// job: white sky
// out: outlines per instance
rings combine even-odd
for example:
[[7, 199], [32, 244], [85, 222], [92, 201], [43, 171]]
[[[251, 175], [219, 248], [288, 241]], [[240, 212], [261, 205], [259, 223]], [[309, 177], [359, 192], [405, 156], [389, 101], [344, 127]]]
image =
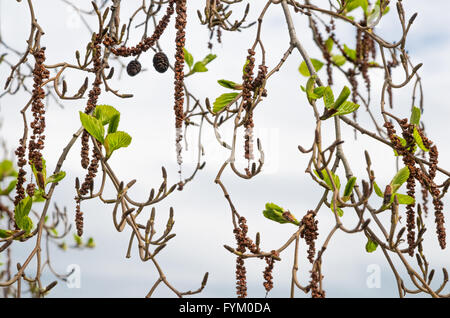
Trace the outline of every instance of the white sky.
[[[256, 134], [261, 137], [267, 160], [266, 170], [251, 181], [241, 180], [227, 170], [223, 178], [237, 208], [247, 218], [251, 237], [261, 231], [263, 249], [270, 250], [280, 247], [295, 230], [294, 226], [276, 224], [261, 216], [266, 202], [273, 202], [287, 209], [299, 218], [315, 206], [322, 192], [304, 171], [309, 157], [298, 152], [297, 145], [309, 146], [312, 142], [314, 122], [311, 109], [299, 87], [306, 82], [297, 70], [302, 58], [295, 51], [280, 71], [274, 75], [267, 88], [269, 95], [255, 113]], [[235, 290], [235, 257], [223, 248], [223, 244], [235, 246], [228, 205], [220, 189], [213, 181], [221, 164], [228, 156], [217, 143], [210, 127], [205, 126], [203, 140], [207, 165], [186, 188], [157, 205], [157, 221], [163, 231], [170, 206], [175, 208], [175, 229], [177, 235], [160, 255], [160, 262], [172, 284], [181, 290], [197, 289], [205, 272], [210, 271], [210, 280], [201, 297], [233, 297]], [[141, 64], [149, 70], [131, 79], [124, 73], [121, 80], [111, 81], [120, 91], [134, 94], [134, 99], [122, 100], [110, 94], [103, 94], [98, 103], [113, 105], [122, 112], [120, 127], [134, 138], [127, 150], [118, 150], [109, 162], [124, 181], [139, 180], [131, 193], [134, 198], [145, 200], [151, 187], [160, 187], [162, 164], [167, 168], [171, 182], [177, 181], [177, 167], [175, 159], [172, 99], [173, 81], [171, 73], [159, 74], [151, 66], [152, 53], [141, 56]], [[111, 221], [111, 208], [94, 201], [83, 203], [82, 209], [85, 213], [85, 237], [94, 236], [97, 244], [96, 250], [62, 252], [54, 248], [52, 261], [57, 270], [64, 272], [69, 264], [80, 264], [82, 283], [81, 289], [70, 289], [63, 283], [58, 284], [50, 296], [63, 297], [143, 297], [158, 277], [151, 263], [141, 263], [135, 249], [130, 259], [125, 259], [129, 232], [117, 233]], [[414, 63], [424, 63], [421, 73], [425, 92], [425, 111], [423, 115], [429, 136], [439, 147], [441, 164], [445, 169], [450, 157], [448, 148], [447, 123], [450, 113], [448, 106], [450, 34], [446, 13], [450, 11], [450, 2], [442, 0], [435, 0], [432, 6], [422, 0], [403, 1], [408, 16], [417, 11], [419, 15], [410, 32], [407, 46]], [[325, 289], [328, 297], [396, 297], [395, 280], [381, 252], [366, 254], [364, 234], [348, 235], [337, 233], [324, 256]], [[47, 49], [47, 64], [63, 61], [75, 62], [75, 50], [82, 50], [89, 40], [89, 34], [73, 12], [59, 0], [36, 3], [36, 16], [46, 32], [42, 40]], [[209, 72], [189, 77], [186, 82], [193, 94], [202, 100], [208, 97], [212, 100], [227, 90], [216, 83], [219, 78], [239, 81], [249, 45], [253, 42], [256, 30], [252, 28], [240, 33], [223, 34], [223, 45], [215, 44], [212, 52], [219, 57], [208, 65]], [[360, 136], [354, 142], [352, 130], [344, 125], [344, 147], [357, 179], [366, 178], [364, 163], [364, 149], [370, 152], [378, 184], [385, 185], [396, 172], [391, 149]], [[53, 168], [64, 145], [80, 125], [78, 111], [84, 108], [85, 101], [65, 102], [63, 110], [52, 102], [47, 113], [46, 149], [44, 153], [49, 171]], [[0, 25], [4, 39], [9, 45], [19, 50], [24, 48], [29, 29], [26, 3], [1, 0], [0, 5]], [[267, 65], [272, 69], [290, 44], [281, 6], [271, 6], [263, 25], [262, 36], [267, 52]], [[24, 93], [0, 100], [0, 116], [4, 121], [1, 133], [11, 148], [15, 148], [20, 137], [22, 121], [19, 112], [28, 99]], [[84, 175], [79, 163], [80, 145], [77, 141], [63, 167], [68, 175], [58, 187], [54, 197], [55, 202], [67, 206], [72, 220], [74, 216], [74, 179]], [[204, 1], [189, 1], [187, 48], [198, 61], [210, 52], [206, 46], [209, 35], [205, 27], [199, 25], [196, 12]], [[292, 246], [282, 254], [283, 261], [275, 263], [273, 297], [288, 297], [293, 250]], [[449, 265], [449, 251], [440, 251], [436, 239], [433, 219], [429, 218], [425, 244], [429, 261], [436, 269], [435, 281], [441, 281], [440, 267]], [[249, 296], [262, 298], [265, 294], [262, 277], [265, 261], [249, 260], [248, 265]], [[294, 19], [299, 37], [313, 57], [320, 57], [312, 42], [306, 17], [297, 14]], [[400, 27], [395, 21], [395, 9], [391, 11], [377, 31], [391, 42], [398, 39]], [[411, 85], [395, 94], [395, 113], [402, 117], [409, 117]], [[367, 268], [372, 263], [381, 267], [381, 289], [366, 288]], [[331, 212], [324, 208], [319, 213], [319, 246], [334, 221]], [[195, 135], [188, 135], [191, 152], [184, 154], [186, 175], [193, 169], [196, 156]], [[304, 285], [309, 279], [309, 265], [306, 261], [306, 248], [301, 243], [299, 279]], [[173, 22], [160, 44], [173, 61]], [[68, 71], [69, 92], [77, 90], [85, 75]], [[349, 46], [353, 46], [353, 30], [339, 25], [338, 33]], [[120, 13], [125, 20], [140, 1], [128, 1]], [[261, 10], [263, 1], [252, 1], [250, 20], [254, 20]], [[352, 210], [346, 210], [342, 220], [350, 228], [356, 223]], [[329, 121], [323, 124], [326, 140], [331, 141], [333, 128]], [[160, 287], [154, 295], [159, 297], [174, 296], [166, 288]], [[340, 90], [346, 82], [336, 75], [334, 89]], [[0, 82], [4, 83], [9, 70], [1, 64]], [[371, 106], [376, 113], [379, 107], [379, 96], [374, 94]], [[361, 111], [358, 118], [371, 130], [373, 126]], [[381, 73], [372, 75], [372, 82], [379, 82], [384, 77]], [[23, 251], [16, 251], [17, 261], [22, 261], [25, 255]], [[395, 73], [395, 82], [403, 82], [403, 74]], [[134, 32], [131, 43], [135, 43], [141, 34]], [[344, 171], [339, 167], [338, 174], [344, 181]], [[373, 85], [373, 92], [379, 91], [380, 83]], [[8, 60], [14, 62], [17, 57], [10, 53]], [[244, 168], [243, 155], [237, 165]], [[240, 15], [243, 10], [233, 9], [234, 14]], [[95, 26], [96, 19], [92, 17], [88, 21]], [[304, 297], [303, 293], [297, 291], [296, 296]], [[325, 69], [318, 74], [325, 76]]]

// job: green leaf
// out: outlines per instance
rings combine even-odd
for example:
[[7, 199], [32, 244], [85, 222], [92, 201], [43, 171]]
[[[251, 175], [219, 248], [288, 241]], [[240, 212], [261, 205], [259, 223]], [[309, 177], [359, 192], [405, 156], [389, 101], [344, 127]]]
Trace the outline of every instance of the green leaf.
[[323, 97], [324, 103], [326, 108], [330, 108], [334, 103], [334, 95], [332, 89], [328, 86], [324, 88]]
[[430, 150], [424, 146], [422, 138], [417, 129], [417, 127], [414, 127], [413, 136], [416, 143], [419, 148], [424, 151], [427, 152]]
[[421, 112], [419, 108], [415, 106], [413, 106], [413, 107], [410, 119], [410, 124], [419, 125], [420, 122]]
[[0, 229], [0, 238], [7, 238], [13, 235], [13, 232], [10, 230], [6, 230]]
[[336, 100], [332, 108], [339, 109], [339, 105], [340, 107], [347, 99], [350, 95], [351, 93], [350, 89], [346, 86], [345, 85], [340, 94]]
[[345, 101], [338, 109], [336, 113], [331, 116], [336, 116], [345, 115], [353, 112], [358, 109], [360, 105], [354, 103], [350, 101]]
[[309, 78], [306, 85], [306, 91], [308, 99], [308, 100], [312, 105], [312, 101], [316, 99], [320, 98], [320, 96], [314, 93], [314, 89], [315, 83], [317, 76], [314, 75], [310, 77]]
[[284, 211], [284, 209], [280, 207], [273, 203], [266, 203], [265, 208], [264, 212], [263, 210], [263, 215], [267, 218], [274, 221], [282, 224], [284, 223], [288, 223], [288, 221], [284, 218], [283, 218], [282, 214]]
[[208, 70], [203, 62], [196, 62], [193, 68], [193, 72], [207, 72]]
[[409, 177], [410, 173], [409, 169], [406, 165], [405, 167], [399, 170], [396, 174], [392, 180], [390, 184], [392, 187], [393, 194], [394, 193], [396, 193], [399, 188], [406, 182]]
[[44, 202], [46, 200], [43, 196], [43, 194], [46, 192], [42, 189], [37, 189], [39, 190], [36, 190], [32, 198], [32, 201], [37, 203], [40, 202]]
[[28, 233], [32, 230], [33, 226], [32, 220], [28, 217], [29, 212], [31, 211], [32, 203], [32, 198], [28, 196], [27, 196], [19, 202], [15, 209], [15, 221], [18, 227]]
[[236, 89], [237, 84], [235, 82], [227, 80], [221, 79], [222, 80], [218, 80], [219, 85], [220, 85], [226, 88], [231, 89]]
[[377, 248], [378, 247], [378, 243], [375, 242], [369, 239], [368, 240], [365, 247], [367, 252], [370, 253], [374, 252]]
[[184, 55], [184, 59], [186, 63], [189, 67], [190, 68], [192, 67], [194, 60], [192, 54], [191, 54], [184, 48], [183, 47]]
[[328, 52], [331, 52], [333, 47], [334, 43], [333, 39], [330, 36], [325, 42], [325, 46]]
[[80, 111], [80, 120], [85, 130], [97, 140], [103, 144], [104, 142], [104, 136], [105, 130], [101, 121], [98, 119], [92, 116], [86, 114]]
[[[415, 203], [415, 199], [412, 197], [411, 196], [397, 193], [394, 195], [397, 197], [398, 201], [399, 204], [403, 204], [410, 205]], [[391, 200], [391, 204], [393, 202], [394, 198], [394, 196], [392, 196]]]
[[300, 225], [297, 219], [290, 214], [290, 212], [284, 210], [284, 209], [273, 203], [266, 203], [265, 208], [264, 212], [263, 210], [263, 215], [267, 218], [273, 221], [277, 222], [281, 224], [287, 223], [291, 223], [296, 225]]
[[218, 56], [214, 54], [208, 54], [202, 61], [203, 64], [206, 65], [210, 63], [212, 61]]
[[[343, 217], [344, 213], [344, 212], [336, 203], [337, 207], [337, 213], [339, 217]], [[330, 205], [331, 210], [334, 212], [334, 204], [333, 201]]]
[[356, 60], [356, 50], [350, 49], [345, 43], [344, 45], [344, 51], [347, 56], [352, 60]]
[[346, 62], [347, 61], [346, 58], [342, 55], [333, 55], [331, 58], [334, 63], [338, 66], [343, 66]]
[[13, 162], [9, 160], [3, 160], [0, 164], [0, 181], [2, 181], [5, 177], [16, 176], [17, 176], [17, 172], [15, 170], [13, 166]]
[[319, 95], [319, 98], [323, 97], [325, 89], [325, 87], [321, 86], [322, 87], [318, 87], [313, 90], [313, 93], [317, 95], [318, 97]]
[[66, 172], [62, 171], [59, 172], [51, 176], [46, 180], [46, 184], [51, 183], [55, 183], [60, 181], [66, 176]]
[[[41, 172], [43, 176], [44, 182], [45, 184], [46, 176], [46, 163], [45, 159], [42, 158], [42, 172]], [[34, 163], [32, 163], [31, 166], [35, 179], [38, 180], [38, 172], [36, 168]]]
[[345, 200], [345, 198], [350, 198], [350, 196], [352, 192], [356, 182], [357, 177], [356, 179], [355, 175], [348, 180], [346, 185], [345, 188], [343, 197], [344, 201], [347, 201], [349, 199]]
[[[328, 185], [329, 190], [333, 190], [333, 185], [326, 171], [326, 169], [322, 169], [321, 172], [322, 177], [323, 175], [323, 179], [320, 175], [317, 171], [318, 170], [314, 170], [314, 173]], [[338, 176], [336, 175], [330, 170], [330, 173], [334, 181], [335, 185], [338, 190], [340, 189], [340, 180]]]
[[379, 197], [384, 198], [384, 194], [376, 183], [375, 181], [374, 183], [374, 188], [375, 192]]
[[239, 94], [237, 93], [227, 93], [223, 94], [217, 98], [216, 99], [213, 104], [213, 111], [214, 113], [218, 113], [220, 111], [233, 101]]
[[120, 119], [120, 113], [115, 115], [114, 115], [111, 119], [108, 126], [108, 134], [113, 133], [117, 131]]
[[106, 154], [108, 158], [109, 158], [114, 151], [120, 148], [124, 147], [128, 147], [132, 140], [132, 138], [128, 133], [121, 131], [116, 131], [118, 132], [111, 133], [106, 136], [105, 143]]
[[2, 190], [0, 190], [0, 195], [8, 195], [15, 187], [17, 183], [17, 179], [13, 179], [15, 180], [12, 180], [9, 184], [6, 189]]
[[[303, 61], [300, 66], [299, 68], [299, 72], [304, 76], [306, 77], [310, 77], [311, 76], [306, 63]], [[316, 72], [317, 72], [323, 67], [324, 63], [316, 59], [313, 59], [312, 57], [311, 62], [312, 64]]]
[[115, 115], [120, 115], [120, 112], [116, 110], [113, 106], [107, 105], [97, 105], [93, 113], [94, 117], [101, 121], [102, 125], [105, 125], [109, 123]]
[[79, 246], [83, 245], [83, 242], [81, 237], [76, 234], [73, 234], [74, 240], [77, 246]]
[[88, 242], [86, 243], [86, 247], [90, 248], [94, 248], [95, 247], [95, 243], [93, 238], [91, 236], [89, 239], [88, 237]]

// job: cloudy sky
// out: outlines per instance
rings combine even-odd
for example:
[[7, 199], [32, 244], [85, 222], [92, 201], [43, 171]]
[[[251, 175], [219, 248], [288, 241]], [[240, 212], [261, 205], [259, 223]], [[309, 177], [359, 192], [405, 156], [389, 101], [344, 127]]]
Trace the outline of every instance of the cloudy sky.
[[[276, 224], [262, 217], [265, 202], [273, 202], [289, 210], [299, 218], [315, 206], [323, 193], [304, 171], [309, 157], [298, 152], [297, 145], [309, 146], [313, 139], [314, 116], [300, 88], [306, 81], [297, 71], [302, 57], [294, 51], [279, 73], [273, 76], [267, 87], [269, 95], [255, 114], [256, 135], [261, 138], [267, 163], [263, 172], [251, 181], [242, 180], [227, 170], [222, 177], [237, 208], [247, 218], [251, 237], [260, 231], [263, 250], [272, 250], [282, 245], [296, 229], [292, 226]], [[160, 263], [171, 283], [181, 290], [197, 289], [205, 272], [210, 272], [208, 285], [200, 297], [233, 297], [235, 293], [235, 258], [223, 248], [223, 244], [235, 246], [228, 205], [214, 179], [220, 166], [229, 154], [218, 145], [211, 127], [205, 127], [202, 139], [207, 165], [186, 188], [157, 205], [157, 222], [163, 231], [171, 205], [175, 210], [175, 231], [177, 235], [160, 255]], [[109, 162], [123, 181], [138, 180], [131, 193], [135, 199], [145, 200], [151, 187], [158, 187], [161, 181], [161, 166], [166, 166], [171, 182], [177, 182], [177, 168], [175, 156], [172, 101], [173, 81], [171, 73], [159, 74], [151, 66], [152, 54], [144, 54], [140, 60], [146, 71], [133, 78], [115, 75], [112, 85], [121, 92], [134, 94], [134, 98], [126, 100], [120, 99], [111, 94], [103, 94], [98, 103], [113, 105], [121, 111], [121, 129], [127, 131], [134, 139], [126, 150], [117, 151]], [[52, 260], [57, 271], [64, 273], [70, 264], [77, 264], [81, 270], [81, 288], [70, 288], [61, 281], [49, 297], [143, 297], [158, 277], [151, 263], [141, 263], [135, 249], [129, 259], [125, 258], [129, 235], [128, 231], [117, 233], [111, 219], [111, 208], [94, 201], [83, 203], [82, 209], [85, 213], [85, 236], [94, 236], [97, 246], [94, 250], [71, 250], [66, 253], [52, 247]], [[423, 115], [429, 136], [439, 147], [441, 165], [445, 168], [450, 158], [447, 135], [450, 112], [448, 107], [450, 36], [447, 13], [450, 9], [449, 1], [434, 0], [432, 4], [418, 0], [403, 1], [407, 14], [419, 13], [409, 35], [407, 45], [412, 61], [424, 64], [421, 71], [425, 94], [425, 111]], [[397, 297], [394, 278], [380, 250], [368, 255], [365, 250], [366, 239], [362, 233], [351, 235], [336, 233], [323, 259], [324, 287], [329, 297]], [[254, 27], [239, 33], [224, 34], [222, 44], [215, 44], [211, 52], [207, 46], [209, 35], [207, 29], [199, 24], [196, 12], [205, 1], [188, 1], [187, 48], [198, 61], [210, 52], [219, 56], [208, 67], [210, 71], [187, 78], [186, 83], [193, 94], [202, 100], [207, 97], [213, 100], [227, 90], [217, 84], [218, 78], [239, 81], [247, 50], [255, 35]], [[35, 5], [36, 15], [45, 32], [42, 42], [47, 48], [47, 64], [63, 61], [75, 62], [75, 50], [83, 50], [91, 36], [75, 12], [60, 0], [49, 0]], [[387, 184], [395, 173], [395, 160], [390, 149], [360, 135], [354, 141], [352, 129], [343, 125], [344, 149], [359, 180], [366, 177], [364, 163], [364, 149], [370, 152], [378, 184]], [[63, 147], [80, 126], [78, 112], [84, 108], [84, 101], [64, 102], [62, 109], [54, 103], [48, 104], [45, 158], [51, 171]], [[19, 50], [25, 49], [29, 20], [25, 2], [1, 0], [0, 5], [0, 26], [4, 42]], [[266, 14], [262, 30], [262, 38], [267, 51], [267, 65], [271, 68], [276, 65], [289, 45], [289, 38], [281, 7], [273, 5]], [[22, 121], [19, 110], [27, 101], [27, 94], [17, 94], [0, 100], [0, 117], [4, 120], [0, 133], [12, 150], [20, 139]], [[85, 174], [79, 164], [80, 143], [76, 142], [64, 165], [67, 176], [57, 188], [54, 199], [60, 206], [66, 206], [72, 220], [74, 216], [74, 179]], [[293, 245], [282, 254], [282, 262], [275, 263], [273, 288], [269, 297], [289, 297]], [[425, 244], [428, 260], [437, 270], [435, 281], [443, 278], [440, 268], [449, 264], [449, 251], [440, 251], [434, 232], [434, 221], [429, 217]], [[248, 263], [248, 283], [250, 297], [264, 297], [262, 273], [266, 263], [251, 259]], [[294, 19], [298, 35], [312, 57], [321, 58], [313, 44], [305, 16], [295, 15]], [[379, 26], [378, 33], [391, 42], [399, 38], [401, 28], [396, 19], [396, 13], [393, 9]], [[400, 91], [395, 91], [395, 113], [400, 117], [410, 117], [412, 84]], [[196, 135], [188, 133], [189, 149], [184, 155], [184, 172], [187, 176], [196, 164]], [[333, 214], [324, 207], [319, 214], [319, 245], [334, 223]], [[303, 242], [300, 248], [299, 280], [304, 284], [308, 282], [310, 267], [306, 260], [306, 248]], [[174, 32], [172, 23], [161, 41], [162, 47], [170, 58], [174, 51]], [[77, 90], [84, 79], [84, 73], [66, 72], [69, 91]], [[344, 43], [354, 46], [354, 34], [351, 28], [339, 24], [337, 32]], [[380, 270], [380, 288], [368, 288], [367, 280], [373, 268]], [[121, 17], [125, 21], [141, 1], [127, 1], [127, 6], [122, 8]], [[31, 244], [20, 245], [14, 252], [15, 261], [23, 261]], [[262, 8], [263, 1], [253, 1], [248, 21], [255, 20]], [[352, 210], [347, 210], [342, 220], [347, 227], [353, 227], [356, 219]], [[373, 92], [379, 92], [383, 73], [372, 73]], [[326, 121], [323, 126], [325, 140], [332, 141], [333, 125]], [[158, 298], [175, 296], [162, 285], [155, 294]], [[373, 126], [365, 113], [359, 112], [360, 123], [372, 130]], [[370, 107], [379, 114], [379, 96], [374, 93]], [[336, 75], [334, 88], [339, 91], [347, 82]], [[4, 83], [8, 70], [4, 63], [0, 68], [0, 82]], [[402, 72], [396, 72], [393, 77], [396, 83], [404, 80]], [[88, 22], [95, 27], [96, 17], [87, 17]], [[141, 34], [136, 30], [131, 39], [134, 43]], [[238, 6], [233, 12], [240, 17], [243, 8]], [[7, 60], [14, 63], [18, 58], [10, 53]], [[245, 163], [241, 154], [237, 166], [244, 167]], [[324, 6], [329, 1], [321, 0], [312, 2]], [[345, 175], [341, 166], [338, 171], [342, 181]], [[223, 132], [223, 137], [229, 141], [230, 132]], [[49, 282], [54, 279], [49, 273], [44, 278]], [[305, 297], [299, 290], [295, 296]], [[381, 204], [374, 197], [373, 204]], [[318, 75], [326, 76], [323, 69]]]

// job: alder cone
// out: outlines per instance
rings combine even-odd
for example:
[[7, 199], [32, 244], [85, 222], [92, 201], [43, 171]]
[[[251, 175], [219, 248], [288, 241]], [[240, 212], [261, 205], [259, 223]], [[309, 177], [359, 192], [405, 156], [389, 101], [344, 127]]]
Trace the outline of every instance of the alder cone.
[[129, 76], [134, 76], [138, 74], [141, 70], [141, 66], [140, 62], [136, 60], [132, 60], [128, 65], [127, 68], [127, 72]]
[[159, 52], [154, 55], [153, 62], [154, 67], [159, 73], [163, 73], [166, 72], [169, 67], [169, 62], [167, 57], [165, 53], [161, 52]]

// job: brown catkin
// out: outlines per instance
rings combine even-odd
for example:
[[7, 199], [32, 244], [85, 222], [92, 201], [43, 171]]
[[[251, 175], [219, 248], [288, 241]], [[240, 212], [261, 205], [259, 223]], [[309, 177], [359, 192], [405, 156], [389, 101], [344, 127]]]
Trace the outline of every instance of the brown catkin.
[[115, 41], [108, 36], [106, 36], [103, 43], [110, 48], [110, 50], [114, 55], [127, 57], [130, 56], [135, 56], [145, 52], [155, 45], [155, 44], [160, 38], [164, 32], [168, 25], [171, 17], [174, 12], [174, 6], [175, 2], [180, 2], [177, 0], [170, 0], [165, 14], [156, 26], [153, 34], [140, 42], [134, 47], [128, 47], [122, 46], [118, 48], [111, 47], [114, 42]]
[[30, 165], [34, 165], [37, 172], [43, 172], [43, 167], [42, 154], [41, 152], [44, 148], [44, 143], [45, 137], [44, 133], [46, 125], [45, 122], [45, 108], [42, 100], [45, 96], [45, 93], [41, 86], [42, 86], [44, 80], [49, 78], [49, 71], [44, 67], [45, 55], [45, 48], [42, 48], [34, 53], [34, 57], [36, 62], [33, 72], [33, 78], [34, 80], [32, 96], [32, 108], [31, 108], [34, 119], [30, 124], [32, 131], [28, 147], [28, 157]]
[[77, 231], [77, 234], [80, 238], [83, 234], [83, 228], [84, 224], [83, 219], [83, 212], [81, 212], [80, 203], [80, 201], [77, 201], [76, 208], [75, 222]]
[[247, 63], [244, 69], [243, 80], [243, 89], [242, 93], [243, 103], [243, 107], [246, 111], [248, 115], [247, 119], [245, 123], [245, 143], [244, 141], [245, 158], [249, 161], [254, 158], [253, 153], [253, 126], [254, 128], [252, 109], [252, 102], [253, 80], [253, 72], [255, 59], [254, 57], [255, 53], [252, 49], [248, 49]]
[[[182, 163], [182, 159], [181, 155], [182, 149], [181, 143], [182, 139], [182, 126], [184, 119], [184, 112], [183, 108], [184, 102], [184, 59], [185, 35], [185, 31], [187, 19], [186, 4], [186, 0], [176, 0], [176, 20], [175, 27], [177, 31], [175, 40], [176, 44], [175, 63], [174, 69], [175, 77], [174, 108], [175, 116], [176, 138], [176, 144], [177, 162], [180, 167]], [[181, 169], [179, 173], [181, 174]]]
[[308, 246], [308, 260], [312, 263], [314, 262], [315, 254], [316, 253], [315, 246], [315, 240], [317, 239], [318, 235], [318, 220], [315, 220], [315, 212], [311, 210], [309, 210], [306, 215], [302, 218], [302, 224], [305, 225], [305, 229], [301, 234], [301, 238], [304, 238], [306, 243]]

